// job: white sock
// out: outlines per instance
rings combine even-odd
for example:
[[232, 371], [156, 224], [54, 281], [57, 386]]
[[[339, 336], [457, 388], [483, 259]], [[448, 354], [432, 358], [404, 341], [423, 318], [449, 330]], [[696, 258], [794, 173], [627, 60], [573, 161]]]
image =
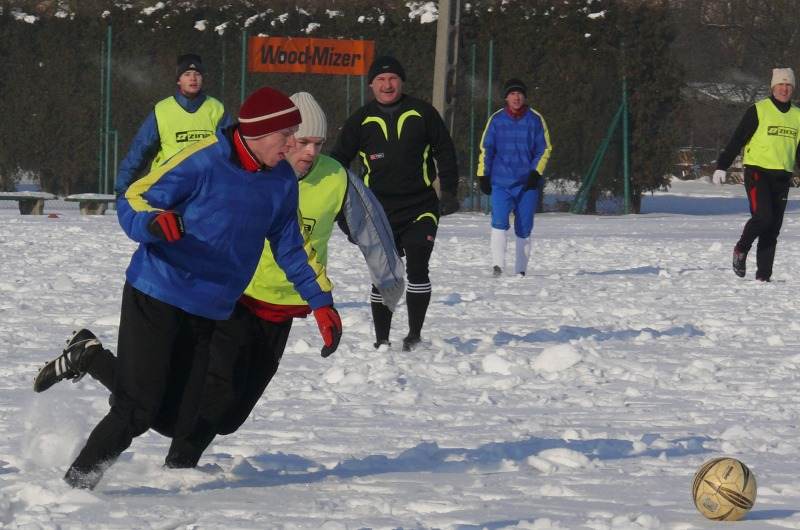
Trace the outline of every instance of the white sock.
[[526, 272], [531, 250], [531, 237], [525, 238], [516, 237], [516, 251], [515, 270], [515, 274], [518, 274], [522, 272]]
[[491, 247], [492, 265], [500, 267], [502, 269], [505, 265], [506, 237], [507, 230], [492, 228], [491, 231]]

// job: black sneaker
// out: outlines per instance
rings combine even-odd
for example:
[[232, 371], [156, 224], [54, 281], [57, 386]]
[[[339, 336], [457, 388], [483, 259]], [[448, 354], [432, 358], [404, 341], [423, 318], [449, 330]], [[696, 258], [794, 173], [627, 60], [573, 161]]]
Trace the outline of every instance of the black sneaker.
[[101, 469], [87, 472], [83, 472], [73, 467], [70, 467], [63, 478], [68, 485], [75, 489], [80, 489], [93, 490], [97, 485], [101, 479], [103, 474]]
[[418, 336], [413, 336], [409, 335], [404, 338], [403, 341], [402, 351], [411, 351], [421, 342], [421, 338]]
[[102, 349], [102, 345], [93, 333], [86, 329], [81, 329], [69, 340], [62, 354], [45, 364], [36, 376], [33, 387], [35, 392], [43, 392], [58, 382], [64, 379], [71, 379], [75, 382], [84, 376], [89, 365], [95, 354]]
[[756, 276], [756, 280], [762, 282], [771, 282], [771, 279], [766, 277], [762, 277]]
[[387, 340], [382, 340], [375, 342], [373, 345], [376, 350], [385, 345], [387, 348], [391, 346], [391, 342]]
[[747, 253], [739, 251], [737, 247], [734, 247], [732, 261], [732, 265], [734, 273], [739, 277], [744, 277], [746, 273], [746, 263]]
[[492, 271], [493, 277], [498, 277], [502, 275], [502, 270], [499, 266], [495, 265]]

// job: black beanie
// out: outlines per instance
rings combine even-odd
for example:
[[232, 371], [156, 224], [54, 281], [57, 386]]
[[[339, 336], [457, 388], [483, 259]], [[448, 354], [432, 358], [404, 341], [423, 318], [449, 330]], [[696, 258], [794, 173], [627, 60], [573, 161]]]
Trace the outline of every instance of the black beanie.
[[507, 97], [510, 92], [514, 91], [518, 91], [527, 97], [525, 84], [521, 80], [513, 78], [505, 82], [503, 92], [503, 98]]
[[405, 81], [405, 72], [400, 62], [396, 58], [389, 56], [382, 56], [375, 59], [369, 69], [367, 83], [371, 84], [374, 78], [379, 75], [385, 73], [393, 73], [399, 76], [402, 81]]
[[185, 54], [178, 57], [177, 62], [176, 79], [180, 78], [183, 73], [190, 70], [194, 70], [202, 75], [206, 74], [203, 66], [201, 56], [194, 54]]

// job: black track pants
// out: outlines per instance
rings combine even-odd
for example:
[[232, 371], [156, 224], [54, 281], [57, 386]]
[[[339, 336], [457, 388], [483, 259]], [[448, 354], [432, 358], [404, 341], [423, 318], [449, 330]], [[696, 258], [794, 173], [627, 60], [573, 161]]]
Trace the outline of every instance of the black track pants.
[[[431, 295], [431, 287], [429, 273], [429, 263], [432, 253], [437, 232], [437, 218], [429, 214], [424, 216], [394, 232], [396, 246], [400, 255], [405, 257], [407, 284], [406, 298], [409, 326], [409, 336], [419, 337], [425, 318]], [[373, 285], [370, 297], [372, 314], [377, 342], [389, 340], [392, 312], [382, 304], [377, 288]]]
[[103, 469], [113, 463], [122, 452], [129, 447], [133, 439], [156, 425], [169, 425], [171, 434], [186, 435], [194, 425], [208, 363], [208, 351], [214, 321], [193, 315], [142, 293], [126, 283], [123, 292], [117, 360], [115, 366], [111, 409], [95, 428], [65, 477], [71, 484], [83, 487], [93, 487], [100, 479]]
[[737, 246], [738, 250], [742, 252], [749, 252], [755, 240], [758, 239], [756, 278], [767, 279], [771, 278], [777, 239], [782, 225], [788, 197], [791, 175], [786, 172], [747, 167], [745, 171], [745, 185], [751, 214], [751, 218], [746, 223]]
[[281, 323], [264, 322], [239, 303], [229, 321], [218, 321], [211, 340], [209, 368], [201, 401], [199, 416], [192, 432], [185, 436], [177, 436], [173, 440], [166, 462], [169, 467], [195, 467], [203, 452], [217, 434], [229, 434], [235, 432], [246, 420], [276, 373], [285, 348], [292, 324], [291, 320]]

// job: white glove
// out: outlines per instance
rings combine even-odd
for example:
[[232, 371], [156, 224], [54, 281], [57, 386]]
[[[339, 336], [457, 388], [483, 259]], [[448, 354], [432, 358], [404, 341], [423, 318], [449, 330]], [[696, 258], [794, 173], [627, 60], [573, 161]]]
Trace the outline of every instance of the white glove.
[[726, 171], [718, 169], [719, 170], [715, 170], [712, 176], [712, 183], [715, 184], [719, 185], [725, 183], [726, 179]]

